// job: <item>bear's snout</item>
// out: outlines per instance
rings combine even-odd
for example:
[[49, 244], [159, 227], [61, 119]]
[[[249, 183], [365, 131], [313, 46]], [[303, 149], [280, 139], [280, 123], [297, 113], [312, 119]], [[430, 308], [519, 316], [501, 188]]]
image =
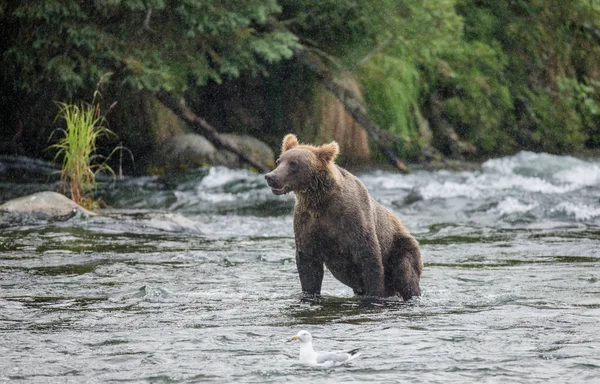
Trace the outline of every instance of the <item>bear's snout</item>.
[[273, 172], [272, 172], [265, 175], [265, 178], [269, 187], [274, 194], [279, 195], [284, 194], [289, 192], [289, 188], [288, 190], [284, 185], [279, 185], [281, 184]]
[[265, 177], [266, 180], [268, 185], [271, 186], [275, 181], [275, 175], [271, 172], [266, 174]]

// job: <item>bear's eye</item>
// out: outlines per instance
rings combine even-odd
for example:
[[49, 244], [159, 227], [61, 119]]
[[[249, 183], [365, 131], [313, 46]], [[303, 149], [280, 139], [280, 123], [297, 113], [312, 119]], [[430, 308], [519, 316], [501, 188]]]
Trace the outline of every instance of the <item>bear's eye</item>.
[[297, 171], [299, 166], [298, 162], [294, 160], [290, 161], [290, 167], [292, 171]]
[[278, 166], [279, 166], [280, 162], [280, 161], [278, 158], [275, 162], [275, 165]]

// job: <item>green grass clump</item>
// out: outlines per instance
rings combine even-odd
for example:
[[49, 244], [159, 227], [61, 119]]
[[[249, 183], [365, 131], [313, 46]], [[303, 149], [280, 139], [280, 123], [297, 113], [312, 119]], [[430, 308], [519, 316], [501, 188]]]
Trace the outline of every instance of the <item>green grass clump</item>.
[[[104, 126], [105, 120], [100, 111], [100, 104], [95, 101], [100, 92], [96, 91], [91, 104], [82, 102], [78, 104], [58, 102], [59, 112], [56, 119], [64, 120], [65, 128], [59, 128], [52, 133], [51, 137], [57, 132], [64, 134], [57, 143], [49, 147], [58, 150], [54, 158], [55, 162], [62, 157], [61, 186], [64, 192], [68, 189], [72, 200], [78, 204], [88, 209], [98, 208], [98, 203], [88, 194], [97, 188], [96, 175], [100, 172], [107, 171], [115, 177], [115, 171], [105, 162], [109, 159], [96, 153], [97, 149], [97, 140], [102, 136], [114, 135], [114, 133]], [[111, 154], [120, 149], [122, 147], [116, 147]]]

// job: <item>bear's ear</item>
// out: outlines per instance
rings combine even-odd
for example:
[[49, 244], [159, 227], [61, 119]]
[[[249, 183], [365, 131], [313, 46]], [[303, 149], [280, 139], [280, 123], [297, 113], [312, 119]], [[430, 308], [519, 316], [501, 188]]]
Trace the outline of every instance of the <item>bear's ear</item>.
[[282, 153], [283, 153], [299, 145], [299, 143], [297, 137], [293, 134], [288, 134], [284, 137], [282, 145], [281, 152]]
[[331, 143], [325, 144], [321, 146], [316, 148], [316, 154], [318, 158], [324, 162], [329, 162], [334, 160], [339, 153], [339, 146], [337, 142], [333, 141]]

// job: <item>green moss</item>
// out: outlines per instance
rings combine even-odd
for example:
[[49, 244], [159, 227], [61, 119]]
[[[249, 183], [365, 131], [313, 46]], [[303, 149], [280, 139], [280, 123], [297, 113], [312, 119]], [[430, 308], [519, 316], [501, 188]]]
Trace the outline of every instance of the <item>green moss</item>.
[[370, 116], [382, 127], [407, 140], [415, 139], [418, 135], [417, 123], [411, 111], [418, 108], [421, 75], [414, 61], [386, 55], [379, 55], [370, 61], [361, 71], [361, 77]]
[[521, 123], [525, 122], [526, 125], [520, 124], [524, 128], [529, 128], [531, 144], [532, 149], [555, 153], [570, 152], [582, 149], [586, 140], [586, 136], [583, 131], [583, 122], [580, 115], [573, 104], [567, 98], [561, 97], [554, 97], [542, 90], [526, 91], [528, 106], [530, 113], [528, 119], [524, 119]]

